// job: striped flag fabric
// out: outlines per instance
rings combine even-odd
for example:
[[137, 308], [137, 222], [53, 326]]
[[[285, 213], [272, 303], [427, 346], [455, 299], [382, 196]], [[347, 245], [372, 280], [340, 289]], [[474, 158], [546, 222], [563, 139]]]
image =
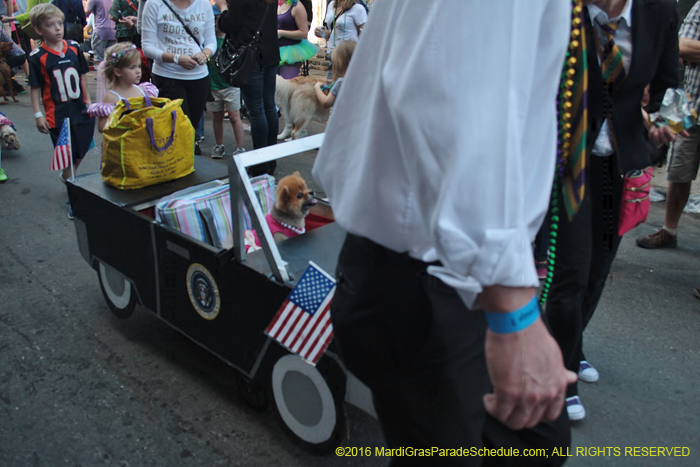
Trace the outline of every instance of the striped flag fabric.
[[330, 305], [336, 288], [335, 279], [311, 261], [310, 264], [265, 331], [266, 334], [281, 344], [293, 353], [297, 354], [313, 365], [317, 363], [332, 340], [334, 335], [330, 315]]
[[50, 170], [53, 171], [66, 169], [72, 161], [70, 126], [70, 118], [65, 118], [55, 147]]

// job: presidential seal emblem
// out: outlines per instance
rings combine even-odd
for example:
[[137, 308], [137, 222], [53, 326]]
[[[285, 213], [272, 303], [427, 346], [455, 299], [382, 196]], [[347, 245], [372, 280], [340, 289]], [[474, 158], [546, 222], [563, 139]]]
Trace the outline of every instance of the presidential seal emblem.
[[187, 288], [190, 299], [193, 306], [199, 315], [205, 319], [212, 320], [216, 318], [220, 310], [220, 300], [219, 291], [213, 276], [203, 265], [195, 263], [190, 266], [187, 273]]

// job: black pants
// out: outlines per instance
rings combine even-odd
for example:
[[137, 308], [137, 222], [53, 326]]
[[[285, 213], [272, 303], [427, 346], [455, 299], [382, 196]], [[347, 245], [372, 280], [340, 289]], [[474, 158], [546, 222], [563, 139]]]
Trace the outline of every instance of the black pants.
[[195, 129], [198, 125], [203, 114], [208, 96], [210, 92], [210, 81], [209, 76], [200, 79], [192, 80], [184, 80], [162, 77], [154, 74], [152, 77], [152, 82], [160, 91], [159, 96], [171, 99], [183, 99], [182, 107], [183, 111]]
[[[341, 252], [337, 272], [337, 287], [331, 310], [335, 335], [343, 358], [350, 371], [370, 387], [388, 448], [501, 448], [546, 448], [551, 457], [488, 457], [483, 459], [483, 465], [518, 466], [540, 465], [551, 466], [561, 465], [566, 458], [551, 456], [553, 447], [566, 448], [570, 443], [570, 433], [565, 411], [556, 422], [539, 424], [535, 429], [513, 431], [486, 414], [482, 399], [491, 388], [484, 355], [486, 324], [483, 312], [468, 310], [454, 290], [426, 272], [427, 264], [393, 252], [364, 238], [348, 234]], [[423, 458], [405, 456], [392, 458], [392, 465], [482, 465], [482, 458], [476, 456]]]
[[[620, 201], [622, 190], [622, 180], [619, 174], [616, 156], [602, 157], [591, 155], [589, 161], [588, 176], [584, 200], [573, 220], [569, 221], [566, 214], [560, 215], [553, 281], [546, 305], [546, 315], [552, 334], [559, 344], [567, 369], [578, 373], [579, 362], [585, 359], [582, 347], [582, 334], [597, 306], [621, 240], [617, 233]], [[567, 388], [567, 398], [578, 394], [577, 382]], [[558, 192], [559, 206], [563, 206], [562, 195]]]

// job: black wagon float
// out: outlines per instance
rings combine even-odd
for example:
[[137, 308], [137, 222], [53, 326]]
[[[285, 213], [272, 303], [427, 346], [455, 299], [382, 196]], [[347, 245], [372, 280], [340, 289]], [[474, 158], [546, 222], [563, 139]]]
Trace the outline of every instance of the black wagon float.
[[[97, 273], [99, 283], [108, 306], [118, 318], [129, 319], [137, 304], [226, 362], [238, 371], [238, 385], [246, 402], [255, 410], [264, 411], [270, 404], [278, 412], [284, 431], [310, 451], [317, 453], [331, 453], [343, 440], [346, 430], [344, 403], [349, 403], [375, 416], [370, 391], [344, 367], [333, 342], [319, 354], [315, 365], [291, 351], [265, 332], [312, 262], [332, 278], [345, 233], [335, 222], [278, 243], [273, 241], [260, 200], [263, 190], [247, 177], [246, 167], [319, 148], [323, 140], [322, 134], [234, 156], [227, 167], [208, 159], [196, 157], [194, 173], [180, 179], [135, 190], [122, 191], [104, 184], [99, 173], [80, 175], [67, 184], [73, 210], [78, 244], [82, 256]], [[183, 219], [173, 221], [161, 212], [164, 206], [178, 205], [181, 199], [207, 200], [208, 205], [191, 203]], [[245, 245], [246, 222], [260, 234], [261, 249], [247, 253]], [[223, 236], [221, 223], [229, 217], [229, 234]]]

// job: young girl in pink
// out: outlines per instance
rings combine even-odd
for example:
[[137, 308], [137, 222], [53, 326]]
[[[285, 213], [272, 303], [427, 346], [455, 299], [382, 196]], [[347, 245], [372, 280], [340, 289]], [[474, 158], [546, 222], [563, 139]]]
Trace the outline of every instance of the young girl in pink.
[[88, 108], [89, 112], [98, 117], [98, 130], [102, 132], [109, 116], [120, 100], [135, 97], [157, 97], [159, 93], [158, 89], [153, 84], [146, 82], [139, 84], [141, 77], [141, 55], [135, 45], [129, 42], [122, 42], [109, 47], [105, 52], [103, 75], [107, 89], [103, 94], [102, 102], [93, 104]]

